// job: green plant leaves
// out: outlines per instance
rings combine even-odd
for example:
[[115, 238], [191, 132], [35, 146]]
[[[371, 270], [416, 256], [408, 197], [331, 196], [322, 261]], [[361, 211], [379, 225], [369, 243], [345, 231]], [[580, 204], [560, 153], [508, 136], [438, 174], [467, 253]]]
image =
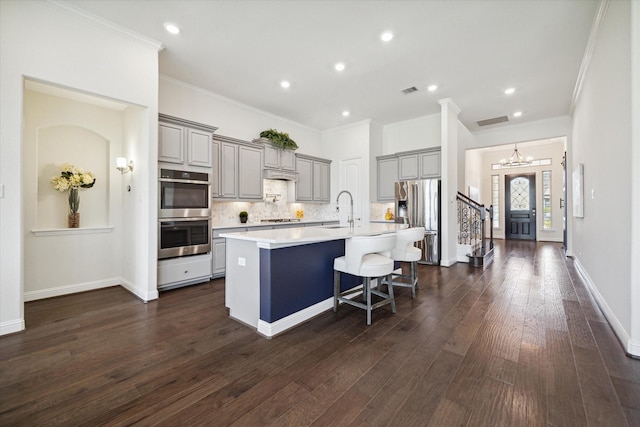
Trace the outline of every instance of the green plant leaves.
[[283, 132], [279, 132], [275, 129], [268, 129], [260, 133], [260, 137], [268, 139], [275, 145], [281, 148], [286, 149], [294, 150], [298, 148], [298, 146], [295, 141], [290, 138], [288, 133]]

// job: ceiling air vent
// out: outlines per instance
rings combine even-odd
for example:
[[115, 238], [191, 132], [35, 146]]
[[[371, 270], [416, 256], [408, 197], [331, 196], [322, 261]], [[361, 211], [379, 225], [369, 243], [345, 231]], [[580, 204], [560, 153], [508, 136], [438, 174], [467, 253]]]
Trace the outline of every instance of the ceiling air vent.
[[508, 116], [499, 116], [501, 117], [496, 117], [494, 118], [477, 121], [478, 126], [485, 126], [509, 121]]
[[409, 94], [417, 91], [418, 89], [414, 86], [402, 90], [403, 93], [405, 94]]

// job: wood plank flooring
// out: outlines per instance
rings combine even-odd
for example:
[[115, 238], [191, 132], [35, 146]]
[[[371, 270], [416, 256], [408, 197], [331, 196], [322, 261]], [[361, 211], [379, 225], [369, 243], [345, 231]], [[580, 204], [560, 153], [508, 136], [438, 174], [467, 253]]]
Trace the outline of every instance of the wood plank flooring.
[[366, 327], [364, 311], [342, 305], [337, 314], [330, 311], [269, 341], [228, 317], [224, 304], [224, 279], [162, 293], [159, 300], [144, 304], [119, 287], [26, 303], [25, 307], [26, 331], [0, 338], [0, 426], [77, 425], [258, 426], [640, 426], [640, 360], [628, 359], [570, 260], [565, 259], [559, 244], [498, 241], [494, 263], [484, 271], [461, 264], [446, 268], [419, 265], [420, 288], [414, 301], [408, 288], [396, 288], [397, 315], [386, 306], [374, 311], [372, 326]]

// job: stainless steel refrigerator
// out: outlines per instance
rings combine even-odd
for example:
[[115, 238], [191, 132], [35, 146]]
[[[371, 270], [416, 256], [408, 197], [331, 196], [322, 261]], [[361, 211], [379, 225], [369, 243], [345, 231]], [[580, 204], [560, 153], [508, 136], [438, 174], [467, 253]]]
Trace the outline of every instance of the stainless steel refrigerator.
[[395, 214], [396, 222], [407, 223], [411, 227], [421, 226], [425, 228], [425, 238], [415, 245], [422, 250], [422, 258], [420, 262], [426, 264], [439, 265], [441, 258], [441, 245], [440, 240], [441, 218], [440, 192], [441, 184], [440, 179], [431, 179], [427, 180], [401, 181], [395, 183]]

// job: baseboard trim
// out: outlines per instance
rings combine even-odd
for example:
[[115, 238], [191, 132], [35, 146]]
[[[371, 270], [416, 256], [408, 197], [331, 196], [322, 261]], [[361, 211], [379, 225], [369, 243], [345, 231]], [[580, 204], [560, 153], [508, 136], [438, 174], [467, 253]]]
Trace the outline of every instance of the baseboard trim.
[[622, 344], [628, 355], [635, 357], [640, 357], [640, 344], [632, 342], [627, 332], [617, 318], [592, 280], [584, 267], [580, 262], [578, 258], [573, 257], [576, 269], [590, 291], [618, 339]]
[[153, 291], [142, 291], [138, 289], [130, 282], [124, 279], [120, 278], [120, 285], [135, 296], [145, 303], [159, 298], [159, 292], [157, 289]]
[[114, 286], [120, 285], [123, 280], [119, 278], [111, 278], [102, 280], [80, 283], [45, 289], [44, 290], [30, 291], [24, 293], [24, 301], [27, 302], [42, 299], [66, 295]]
[[18, 332], [25, 330], [25, 322], [23, 318], [0, 323], [0, 336]]
[[138, 289], [130, 282], [122, 278], [117, 277], [101, 280], [74, 284], [41, 290], [24, 292], [24, 301], [26, 302], [83, 292], [105, 288], [113, 286], [121, 286], [145, 303], [151, 300], [157, 299], [159, 295], [158, 291], [142, 291]]
[[265, 321], [260, 319], [258, 321], [257, 332], [269, 338], [281, 333], [306, 321], [332, 308], [333, 306], [333, 297], [331, 297], [304, 309], [300, 311], [271, 323]]

